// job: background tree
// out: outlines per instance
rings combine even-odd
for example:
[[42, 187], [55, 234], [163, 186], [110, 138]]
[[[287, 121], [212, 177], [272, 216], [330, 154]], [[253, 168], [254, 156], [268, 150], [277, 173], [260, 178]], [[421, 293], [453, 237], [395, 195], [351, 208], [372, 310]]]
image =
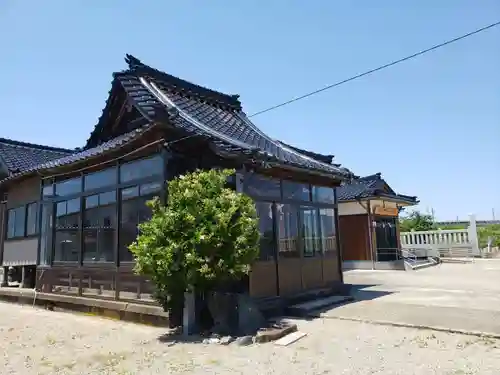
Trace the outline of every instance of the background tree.
[[418, 211], [413, 211], [404, 217], [400, 218], [400, 232], [408, 232], [413, 230], [418, 231], [426, 231], [435, 229], [435, 223], [432, 216], [427, 214], [423, 214]]
[[163, 207], [158, 199], [147, 203], [152, 209], [152, 216], [150, 220], [140, 224], [140, 236], [129, 246], [136, 259], [135, 271], [140, 274], [147, 275], [157, 288], [155, 296], [165, 309], [170, 309], [183, 302], [184, 291], [206, 292], [219, 285], [238, 280], [249, 273], [251, 265], [259, 255], [259, 232], [257, 215], [254, 203], [251, 198], [226, 187], [228, 177], [234, 174], [234, 170], [198, 171], [181, 176], [169, 182], [168, 191], [168, 203]]

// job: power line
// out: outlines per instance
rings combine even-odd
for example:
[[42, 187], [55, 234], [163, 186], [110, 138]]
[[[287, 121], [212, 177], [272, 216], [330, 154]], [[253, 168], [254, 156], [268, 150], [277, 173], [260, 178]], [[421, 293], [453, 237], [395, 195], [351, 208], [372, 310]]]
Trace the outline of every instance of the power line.
[[400, 59], [391, 62], [360, 74], [351, 77], [338, 82], [289, 100], [249, 115], [248, 117], [253, 117], [273, 110], [298, 101], [346, 83], [371, 74], [384, 69], [419, 56], [445, 46], [479, 33], [500, 25], [500, 21], [494, 23], [463, 35], [436, 45]]

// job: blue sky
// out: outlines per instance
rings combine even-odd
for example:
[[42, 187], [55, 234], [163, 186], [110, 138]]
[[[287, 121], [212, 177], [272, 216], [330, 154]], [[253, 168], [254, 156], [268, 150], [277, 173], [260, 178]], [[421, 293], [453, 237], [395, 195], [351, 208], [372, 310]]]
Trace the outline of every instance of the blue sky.
[[[301, 1], [297, 0], [213, 1], [64, 1], [26, 2], [3, 0], [0, 4], [0, 26], [1, 70], [0, 101], [2, 110], [1, 137], [66, 147], [82, 146], [96, 123], [107, 97], [113, 72], [125, 68], [124, 55], [130, 52], [149, 64], [175, 75], [224, 92], [240, 94], [245, 110], [249, 114], [468, 32], [500, 19], [500, 2], [496, 0], [467, 0]], [[381, 172], [396, 191], [420, 197], [422, 210], [434, 208], [437, 219], [465, 218], [470, 212], [481, 218], [491, 218], [493, 207], [500, 218], [500, 26], [426, 55], [254, 118], [255, 123], [270, 135], [303, 148], [336, 155], [336, 160], [360, 175]]]

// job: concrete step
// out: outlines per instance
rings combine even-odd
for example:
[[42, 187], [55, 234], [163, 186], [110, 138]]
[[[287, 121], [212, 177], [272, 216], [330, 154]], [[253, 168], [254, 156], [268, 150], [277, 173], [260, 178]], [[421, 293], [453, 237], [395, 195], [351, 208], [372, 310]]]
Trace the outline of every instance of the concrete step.
[[413, 265], [412, 268], [413, 270], [417, 270], [434, 266], [436, 266], [438, 263], [431, 261], [425, 261], [427, 262], [418, 263]]
[[335, 296], [324, 297], [290, 306], [287, 309], [287, 313], [293, 316], [306, 316], [314, 311], [353, 300], [353, 297], [349, 296], [345, 296], [333, 295]]

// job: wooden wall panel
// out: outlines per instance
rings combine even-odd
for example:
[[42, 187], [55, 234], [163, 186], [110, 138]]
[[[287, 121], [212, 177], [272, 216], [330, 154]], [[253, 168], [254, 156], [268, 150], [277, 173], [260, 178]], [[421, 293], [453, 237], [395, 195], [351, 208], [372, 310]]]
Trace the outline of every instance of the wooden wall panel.
[[302, 275], [301, 258], [279, 258], [278, 265], [279, 284], [280, 292], [280, 296], [288, 296], [302, 292]]
[[302, 262], [302, 289], [306, 290], [324, 287], [323, 276], [322, 257], [315, 257], [313, 258], [303, 258]]
[[249, 282], [250, 296], [257, 298], [268, 297], [273, 297], [278, 295], [277, 286], [276, 263], [272, 260], [270, 261], [259, 261], [255, 262], [252, 266], [251, 272], [249, 276]]
[[369, 242], [368, 215], [348, 215], [339, 217], [339, 231], [343, 261], [360, 260], [371, 260]]
[[331, 284], [333, 282], [338, 282], [341, 280], [341, 276], [338, 265], [338, 260], [337, 256], [331, 256], [327, 257], [324, 257], [323, 262], [323, 276], [324, 284], [327, 285]]

